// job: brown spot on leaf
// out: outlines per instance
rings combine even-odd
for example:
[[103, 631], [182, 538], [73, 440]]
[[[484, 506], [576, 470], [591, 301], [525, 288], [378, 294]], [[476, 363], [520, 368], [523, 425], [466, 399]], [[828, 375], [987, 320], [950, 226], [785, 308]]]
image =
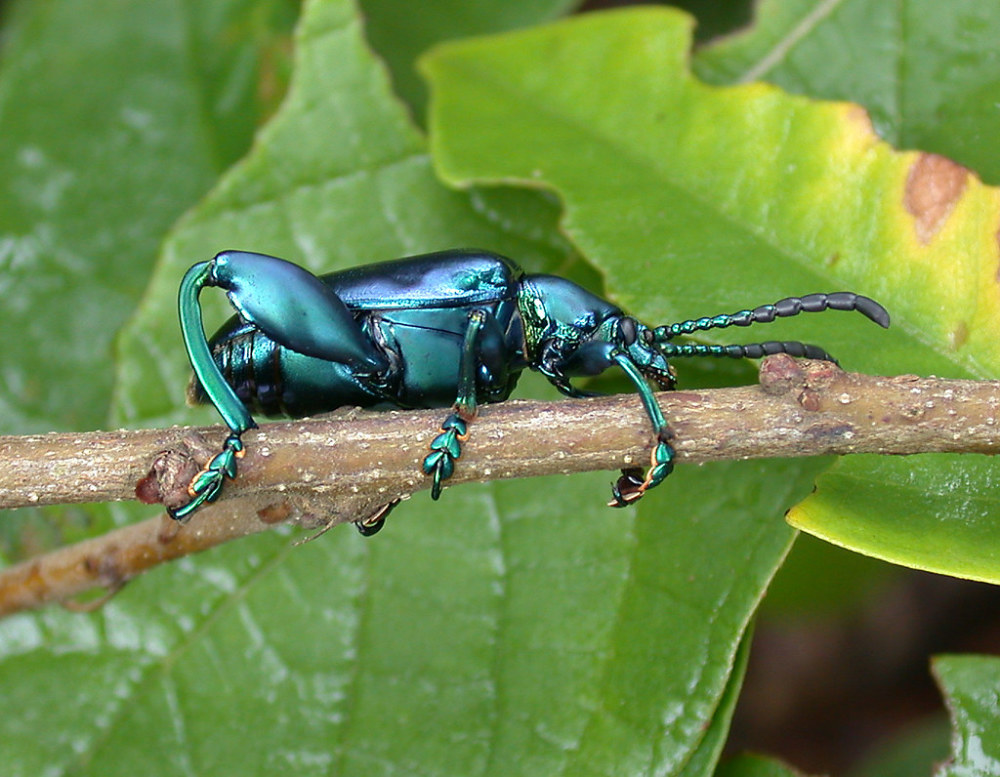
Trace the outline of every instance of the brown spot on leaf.
[[926, 153], [920, 155], [910, 169], [905, 188], [904, 204], [907, 210], [915, 218], [915, 228], [918, 240], [924, 244], [928, 244], [944, 224], [967, 185], [969, 171], [946, 157]]

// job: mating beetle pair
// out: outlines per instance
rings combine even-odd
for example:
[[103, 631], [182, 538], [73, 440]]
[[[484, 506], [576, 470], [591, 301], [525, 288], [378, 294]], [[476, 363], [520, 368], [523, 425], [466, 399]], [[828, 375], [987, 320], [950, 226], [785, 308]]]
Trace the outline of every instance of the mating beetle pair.
[[[669, 429], [647, 380], [662, 390], [673, 388], [676, 376], [667, 359], [692, 356], [759, 357], [778, 353], [834, 361], [822, 348], [797, 342], [777, 341], [729, 346], [673, 343], [675, 337], [706, 330], [770, 322], [776, 318], [827, 310], [857, 310], [882, 327], [889, 326], [889, 313], [874, 300], [848, 292], [792, 297], [758, 308], [650, 328], [569, 280], [549, 275], [528, 275], [509, 258], [484, 251], [451, 250], [358, 267], [318, 277], [286, 260], [251, 252], [225, 251], [187, 271], [179, 290], [181, 329], [195, 375], [191, 396], [196, 401], [213, 403], [231, 431], [221, 450], [189, 484], [190, 502], [170, 514], [183, 522], [202, 504], [216, 500], [226, 477], [234, 478], [243, 452], [242, 433], [256, 426], [250, 412], [298, 417], [347, 407], [451, 408], [422, 465], [432, 480], [432, 498], [438, 499], [443, 481], [451, 476], [478, 405], [507, 400], [524, 368], [538, 370], [566, 396], [588, 396], [570, 383], [571, 377], [596, 375], [617, 364], [635, 385], [656, 436], [649, 469], [627, 468], [612, 487], [611, 507], [626, 507], [672, 472], [674, 455]], [[207, 341], [197, 297], [205, 286], [224, 288], [237, 314]], [[375, 534], [396, 501], [355, 522], [363, 535]]]

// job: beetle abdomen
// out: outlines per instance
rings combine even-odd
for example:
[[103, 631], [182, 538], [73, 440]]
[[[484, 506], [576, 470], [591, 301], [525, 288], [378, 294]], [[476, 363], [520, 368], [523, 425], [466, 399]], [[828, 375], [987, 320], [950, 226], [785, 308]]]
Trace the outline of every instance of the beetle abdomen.
[[249, 327], [223, 337], [211, 344], [213, 356], [227, 383], [232, 387], [242, 403], [254, 412], [259, 412], [269, 416], [287, 415], [282, 403], [283, 381], [280, 354], [281, 348], [256, 328]]
[[[225, 380], [234, 390], [240, 401], [253, 412], [272, 417], [301, 417], [331, 411], [344, 406], [371, 407], [387, 400], [376, 388], [355, 375], [349, 366], [299, 354], [277, 344], [257, 328], [234, 317], [219, 330], [209, 343], [213, 358]], [[192, 378], [188, 391], [188, 404], [206, 404], [210, 400], [196, 378]]]

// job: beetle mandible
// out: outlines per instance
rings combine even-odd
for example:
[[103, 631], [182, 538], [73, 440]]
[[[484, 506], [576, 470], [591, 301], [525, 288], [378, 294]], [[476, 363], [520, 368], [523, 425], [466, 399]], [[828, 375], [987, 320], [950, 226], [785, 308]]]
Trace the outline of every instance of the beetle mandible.
[[[297, 417], [333, 410], [341, 406], [421, 408], [451, 408], [422, 463], [435, 500], [452, 473], [478, 405], [507, 400], [525, 367], [539, 371], [562, 393], [575, 398], [589, 395], [570, 384], [571, 377], [596, 375], [618, 365], [635, 386], [656, 436], [649, 469], [626, 468], [613, 486], [609, 506], [626, 507], [663, 481], [675, 466], [670, 431], [647, 380], [662, 390], [673, 389], [676, 374], [667, 359], [694, 356], [757, 358], [777, 353], [835, 362], [822, 348], [794, 341], [773, 341], [740, 345], [679, 344], [673, 338], [702, 331], [767, 322], [805, 312], [857, 310], [882, 327], [889, 327], [889, 313], [873, 299], [848, 292], [790, 297], [770, 305], [649, 328], [609, 302], [560, 276], [527, 274], [511, 259], [483, 250], [449, 250], [352, 268], [318, 277], [290, 262], [264, 254], [229, 250], [190, 268], [179, 287], [179, 312], [183, 337], [195, 375], [189, 396], [196, 402], [211, 402], [231, 430], [220, 451], [193, 479], [188, 489], [192, 501], [169, 513], [180, 522], [219, 496], [225, 477], [234, 478], [244, 449], [241, 434], [257, 426], [250, 412]], [[237, 313], [209, 340], [205, 335], [198, 298], [204, 287], [224, 288]], [[378, 532], [396, 501], [355, 522], [365, 536]]]

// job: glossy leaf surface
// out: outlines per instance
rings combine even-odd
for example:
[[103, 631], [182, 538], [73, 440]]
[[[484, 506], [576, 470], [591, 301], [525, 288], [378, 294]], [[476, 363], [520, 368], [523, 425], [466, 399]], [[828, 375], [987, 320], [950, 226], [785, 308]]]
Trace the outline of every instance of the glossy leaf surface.
[[136, 4], [110, 0], [83, 3], [18, 3], [12, 10], [0, 65], [0, 289], [0, 331], [5, 332], [0, 390], [0, 429], [6, 433], [98, 428], [106, 419], [113, 372], [110, 363], [113, 337], [133, 309], [145, 285], [164, 232], [248, 146], [261, 114], [271, 109], [282, 90], [280, 49], [295, 15], [290, 4], [235, 0], [187, 9], [164, 0]]

